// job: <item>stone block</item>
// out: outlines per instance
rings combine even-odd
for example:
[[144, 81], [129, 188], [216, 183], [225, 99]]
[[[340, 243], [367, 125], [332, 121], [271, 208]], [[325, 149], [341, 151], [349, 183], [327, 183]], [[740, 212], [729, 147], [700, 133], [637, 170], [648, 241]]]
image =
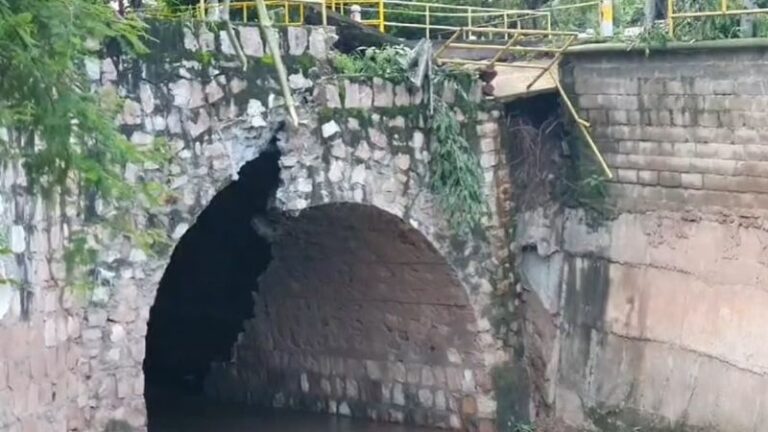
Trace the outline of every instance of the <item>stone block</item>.
[[703, 186], [705, 189], [714, 190], [738, 192], [768, 193], [768, 179], [756, 177], [730, 176], [721, 176], [708, 174], [703, 176]]
[[403, 384], [399, 383], [395, 383], [392, 388], [392, 404], [399, 406], [405, 406], [406, 402], [405, 398], [405, 394]]
[[346, 81], [344, 84], [345, 90], [345, 97], [344, 106], [347, 108], [371, 108], [373, 101], [373, 92], [370, 86], [363, 84]]
[[659, 172], [659, 185], [667, 187], [679, 187], [682, 185], [681, 174], [674, 172]]
[[742, 129], [737, 130], [733, 132], [733, 142], [737, 144], [761, 144], [762, 138], [758, 131], [749, 129]]
[[735, 88], [734, 92], [739, 95], [763, 96], [768, 95], [768, 80], [757, 78], [742, 78], [735, 81]]
[[322, 125], [321, 130], [323, 138], [329, 138], [341, 132], [339, 125], [333, 120], [327, 122]]
[[7, 363], [4, 360], [0, 359], [0, 392], [6, 389], [8, 385], [8, 374], [9, 372]]
[[289, 55], [295, 56], [299, 56], [304, 54], [307, 48], [309, 41], [309, 37], [306, 27], [289, 26], [287, 29], [287, 37], [288, 41]]
[[641, 79], [639, 83], [639, 93], [645, 95], [657, 95], [666, 93], [665, 85], [665, 81], [661, 79], [657, 78], [653, 78], [649, 79]]
[[648, 185], [655, 185], [659, 183], [659, 175], [658, 171], [639, 170], [637, 175], [638, 183]]
[[373, 106], [378, 107], [391, 107], [394, 105], [393, 84], [378, 77], [373, 79]]
[[700, 189], [702, 188], [704, 183], [702, 174], [694, 173], [681, 173], [680, 178], [681, 182], [681, 186], [685, 188]]
[[314, 58], [323, 60], [328, 57], [329, 49], [328, 45], [326, 41], [329, 36], [324, 29], [314, 28], [311, 31], [309, 38], [309, 52]]
[[665, 93], [672, 95], [680, 95], [685, 94], [689, 92], [687, 83], [680, 80], [670, 80], [665, 82]]
[[394, 90], [395, 90], [395, 94], [394, 103], [397, 106], [407, 106], [411, 105], [410, 95], [408, 90], [405, 86], [401, 84], [396, 86]]
[[617, 169], [617, 181], [624, 183], [638, 183], [638, 171], [634, 169]]
[[433, 407], [434, 401], [434, 396], [431, 390], [423, 388], [418, 390], [418, 398], [420, 405], [429, 408]]

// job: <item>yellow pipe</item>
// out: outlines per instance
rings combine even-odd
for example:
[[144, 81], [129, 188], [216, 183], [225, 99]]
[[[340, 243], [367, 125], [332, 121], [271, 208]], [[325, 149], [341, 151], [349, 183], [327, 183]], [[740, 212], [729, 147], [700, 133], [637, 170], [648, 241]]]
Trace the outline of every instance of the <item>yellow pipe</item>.
[[547, 15], [547, 31], [552, 31], [552, 17], [551, 13], [548, 12]]
[[559, 49], [557, 53], [553, 59], [548, 63], [545, 70], [540, 73], [530, 82], [526, 88], [529, 90], [543, 75], [559, 62], [564, 53], [573, 42], [576, 38], [573, 36], [571, 36], [563, 47]]
[[[486, 61], [478, 61], [458, 59], [436, 59], [436, 62], [440, 64], [447, 64], [470, 65], [474, 65], [487, 67], [490, 64]], [[532, 64], [520, 63], [499, 63], [494, 66], [501, 67], [529, 69], [544, 70], [544, 66]]]
[[513, 36], [513, 37], [494, 57], [489, 64], [489, 68], [493, 68], [502, 55], [509, 50], [512, 46], [518, 39], [519, 38], [519, 34], [517, 34]]
[[583, 7], [595, 5], [599, 5], [601, 1], [588, 1], [590, 2], [585, 2], [569, 5], [564, 5], [547, 7], [546, 9], [550, 11], [555, 10], [563, 10]]
[[321, 9], [322, 24], [324, 28], [327, 27], [327, 12], [326, 7], [322, 6]]
[[763, 8], [759, 9], [730, 10], [723, 12], [719, 11], [697, 12], [684, 13], [680, 13], [672, 14], [676, 18], [689, 18], [712, 17], [726, 15], [726, 16], [741, 15], [746, 15], [761, 14], [768, 13], [768, 8]]
[[560, 31], [532, 30], [508, 30], [492, 28], [474, 28], [469, 30], [480, 32], [493, 33], [508, 33], [513, 34], [518, 33], [524, 36], [533, 36], [537, 35], [548, 36], [548, 35], [555, 36], [578, 36], [578, 33], [574, 32]]
[[379, 25], [379, 31], [383, 33], [385, 33], [386, 29], [385, 22], [385, 15], [384, 0], [379, 0], [379, 9], [378, 13]]
[[205, 0], [200, 0], [199, 5], [199, 19], [204, 20], [206, 17], [205, 8], [206, 8], [205, 4]]
[[428, 4], [425, 9], [426, 17], [426, 28], [425, 32], [427, 41], [431, 38], [430, 31], [430, 26], [431, 22], [430, 15], [430, 7]]
[[667, 8], [668, 26], [669, 36], [674, 39], [675, 25], [674, 18], [675, 0], [667, 0]]
[[[472, 28], [473, 27], [472, 18], [472, 7], [468, 8], [467, 13], [468, 28]], [[472, 34], [470, 31], [468, 34], [468, 38], [471, 38]]]
[[[561, 48], [538, 47], [529, 47], [517, 46], [515, 47], [511, 47], [508, 49], [512, 51], [531, 52], [536, 52], [559, 53], [561, 50]], [[470, 49], [500, 49], [504, 46], [496, 45], [468, 44], [458, 43], [451, 45], [455, 48]]]
[[441, 46], [435, 53], [433, 56], [433, 58], [437, 59], [447, 48], [450, 45], [456, 40], [463, 30], [459, 29], [450, 37], [446, 43]]
[[549, 74], [556, 86], [570, 113], [575, 120], [580, 130], [589, 144], [594, 154], [598, 160], [607, 178], [612, 179], [613, 175], [602, 155], [587, 129], [588, 123], [580, 118], [570, 100], [570, 99], [558, 80], [554, 75], [550, 69]]
[[728, 1], [726, 0], [721, 0], [721, 11], [724, 13], [726, 13], [728, 9]]
[[423, 6], [430, 4], [445, 9], [451, 9], [466, 10], [470, 8], [477, 12], [499, 12], [520, 13], [526, 13], [537, 12], [541, 13], [541, 11], [530, 9], [521, 9], [517, 10], [513, 9], [508, 9], [492, 8], [472, 6], [463, 6], [444, 4], [440, 4], [421, 2], [416, 2], [396, 0], [387, 0], [385, 3], [394, 5], [415, 6]]

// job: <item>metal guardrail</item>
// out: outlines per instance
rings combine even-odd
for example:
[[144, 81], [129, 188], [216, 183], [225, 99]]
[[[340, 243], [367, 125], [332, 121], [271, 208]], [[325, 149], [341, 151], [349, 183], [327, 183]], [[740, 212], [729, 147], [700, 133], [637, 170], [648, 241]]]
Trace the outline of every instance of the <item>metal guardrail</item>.
[[676, 21], [682, 19], [710, 18], [714, 17], [737, 16], [760, 15], [764, 15], [768, 14], [768, 8], [756, 8], [748, 9], [731, 7], [728, 0], [721, 0], [719, 10], [689, 12], [677, 11], [678, 0], [667, 0], [667, 24], [670, 37], [675, 37]]
[[[401, 0], [266, 0], [267, 9], [274, 15], [275, 24], [291, 26], [304, 24], [304, 9], [307, 4], [324, 6], [323, 11], [329, 10], [348, 16], [352, 16], [356, 8], [359, 14], [360, 22], [378, 29], [383, 32], [402, 31], [409, 29], [427, 38], [433, 38], [442, 34], [448, 35], [460, 29], [479, 28], [553, 30], [553, 15], [560, 11], [579, 8], [594, 8], [595, 16], [599, 17], [605, 14], [605, 10], [601, 10], [600, 5], [606, 0], [591, 0], [571, 5], [566, 5], [537, 10], [520, 9], [520, 10], [472, 6], [450, 5], [438, 3]], [[206, 0], [201, 0], [197, 6], [154, 12], [156, 16], [167, 18], [178, 18], [215, 19], [223, 13], [223, 6]], [[246, 22], [255, 20], [256, 1], [251, 0], [230, 2], [230, 17], [233, 22]], [[475, 35], [466, 31], [463, 36], [470, 38]], [[323, 16], [323, 25], [327, 24], [326, 16]]]
[[[564, 53], [574, 43], [578, 36], [577, 32], [567, 32], [540, 30], [530, 30], [479, 28], [457, 30], [451, 38], [435, 53], [434, 58], [437, 64], [471, 65], [488, 69], [492, 69], [498, 66], [504, 67], [538, 69], [539, 73], [526, 86], [527, 90], [531, 89], [536, 82], [546, 75], [551, 78], [564, 103], [601, 166], [607, 178], [613, 178], [613, 175], [592, 137], [590, 131], [590, 123], [580, 117], [569, 96], [552, 70], [557, 67]], [[554, 54], [552, 59], [548, 63], [541, 65], [519, 62], [498, 62], [504, 54], [513, 53], [527, 53], [533, 51]], [[449, 48], [485, 50], [496, 50], [496, 54], [489, 60], [477, 61], [443, 57]], [[488, 35], [491, 40], [495, 36], [504, 35], [508, 41], [502, 45], [484, 45], [468, 44], [457, 41], [464, 30]], [[524, 41], [534, 39], [545, 42], [536, 47], [532, 47]]]

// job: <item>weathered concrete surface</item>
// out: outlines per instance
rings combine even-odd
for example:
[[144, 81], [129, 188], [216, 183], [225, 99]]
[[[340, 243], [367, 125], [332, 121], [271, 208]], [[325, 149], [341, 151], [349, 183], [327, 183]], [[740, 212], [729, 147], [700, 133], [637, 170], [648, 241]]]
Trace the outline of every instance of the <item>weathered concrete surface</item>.
[[[115, 90], [126, 97], [125, 109], [118, 119], [127, 136], [138, 146], [150, 146], [157, 137], [168, 141], [173, 157], [164, 165], [126, 166], [125, 177], [132, 182], [151, 180], [167, 184], [174, 196], [163, 207], [144, 212], [137, 209], [128, 215], [135, 230], [160, 227], [174, 245], [220, 188], [231, 181], [243, 164], [255, 158], [274, 140], [281, 151], [282, 184], [276, 193], [275, 208], [294, 216], [313, 207], [337, 203], [354, 203], [383, 211], [424, 238], [444, 261], [442, 276], [453, 281], [449, 293], [463, 300], [468, 333], [453, 348], [471, 346], [471, 370], [465, 367], [462, 392], [474, 395], [475, 413], [465, 418], [491, 420], [495, 403], [482, 374], [506, 358], [483, 315], [497, 280], [498, 251], [483, 237], [455, 243], [426, 184], [429, 138], [418, 123], [423, 96], [381, 83], [324, 81], [320, 87], [313, 83], [324, 73], [332, 37], [320, 28], [290, 28], [283, 36], [291, 83], [300, 106], [301, 126], [280, 128], [286, 122], [281, 97], [257, 29], [245, 27], [237, 31], [251, 62], [248, 73], [240, 72], [224, 33], [163, 28], [156, 56], [141, 62], [128, 59], [89, 60], [88, 70], [95, 89]], [[22, 282], [22, 289], [0, 286], [0, 430], [102, 430], [109, 420], [122, 420], [139, 429], [145, 428], [144, 380], [141, 365], [144, 359], [147, 322], [159, 283], [170, 257], [170, 250], [150, 252], [139, 247], [129, 232], [119, 235], [83, 225], [84, 208], [74, 199], [49, 206], [23, 193], [24, 175], [20, 168], [10, 163], [3, 167], [0, 218], [12, 254], [0, 258], [2, 274]], [[89, 246], [97, 252], [95, 290], [82, 296], [66, 285], [63, 260], [65, 239], [84, 232]], [[495, 196], [494, 172], [498, 142], [497, 113], [480, 113], [478, 128], [489, 198]], [[492, 239], [497, 228], [493, 214], [488, 223], [487, 236]], [[95, 207], [103, 216], [115, 211], [107, 202]], [[430, 403], [443, 406], [436, 386]], [[425, 405], [429, 398], [426, 391], [417, 392]], [[211, 52], [212, 61], [199, 51]]]
[[540, 398], [553, 406], [557, 415], [575, 425], [615, 428], [620, 424], [650, 430], [756, 431], [765, 429], [768, 354], [762, 331], [768, 324], [768, 299], [764, 287], [768, 275], [765, 191], [760, 186], [765, 172], [763, 125], [768, 119], [762, 106], [768, 75], [768, 62], [762, 48], [726, 51], [652, 53], [650, 57], [629, 53], [594, 53], [569, 57], [562, 72], [579, 106], [593, 124], [593, 131], [616, 176], [611, 197], [618, 214], [594, 230], [581, 212], [551, 208], [528, 213], [518, 220], [517, 246], [522, 253], [521, 273], [528, 288], [526, 326], [531, 350], [542, 358]]

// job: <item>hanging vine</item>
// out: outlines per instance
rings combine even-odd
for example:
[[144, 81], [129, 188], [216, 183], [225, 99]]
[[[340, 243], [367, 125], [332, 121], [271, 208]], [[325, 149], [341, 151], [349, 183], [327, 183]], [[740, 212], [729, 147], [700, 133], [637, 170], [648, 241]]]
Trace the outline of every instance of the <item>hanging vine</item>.
[[[440, 205], [453, 231], [459, 235], [466, 235], [481, 225], [488, 212], [487, 202], [483, 188], [483, 172], [478, 156], [470, 144], [469, 132], [474, 130], [477, 114], [477, 103], [471, 99], [470, 90], [477, 81], [477, 75], [466, 70], [432, 67], [430, 71], [429, 89], [431, 109], [429, 109], [428, 126], [432, 138], [429, 167], [430, 175], [430, 187], [437, 197]], [[341, 54], [333, 57], [333, 65], [341, 76], [366, 78], [377, 77], [398, 84], [409, 82], [409, 68], [408, 61], [410, 50], [404, 47], [386, 47], [382, 48], [368, 48], [349, 55]], [[451, 106], [441, 97], [445, 91], [455, 95]], [[462, 115], [465, 119], [465, 125], [459, 121]]]
[[[471, 99], [469, 92], [475, 78], [467, 72], [449, 69], [439, 69], [434, 71], [433, 92], [433, 110], [430, 121], [430, 129], [433, 136], [430, 159], [430, 173], [431, 187], [436, 194], [451, 226], [459, 234], [466, 234], [480, 226], [488, 212], [487, 203], [483, 188], [483, 174], [479, 159], [471, 147], [467, 138], [467, 131], [474, 128], [476, 117], [476, 105]], [[463, 128], [456, 111], [449, 106], [441, 97], [434, 97], [434, 92], [443, 92], [448, 86], [455, 95], [457, 106], [466, 119], [467, 125]]]

